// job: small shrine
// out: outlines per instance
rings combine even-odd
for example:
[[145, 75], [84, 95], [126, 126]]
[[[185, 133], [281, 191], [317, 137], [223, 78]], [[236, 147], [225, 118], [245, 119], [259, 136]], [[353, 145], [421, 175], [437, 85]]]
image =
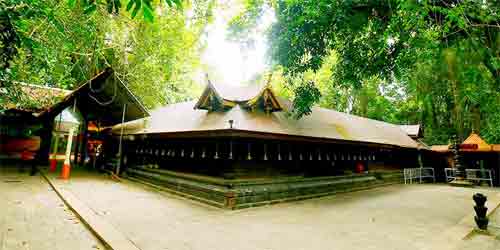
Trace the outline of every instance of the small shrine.
[[499, 185], [500, 159], [500, 144], [489, 144], [483, 140], [477, 132], [473, 131], [462, 143], [453, 143], [446, 145], [435, 145], [431, 147], [431, 150], [441, 157], [445, 159], [448, 168], [457, 169], [458, 165], [459, 173], [463, 172], [467, 169], [471, 170], [490, 170], [493, 180], [493, 184], [497, 186]]

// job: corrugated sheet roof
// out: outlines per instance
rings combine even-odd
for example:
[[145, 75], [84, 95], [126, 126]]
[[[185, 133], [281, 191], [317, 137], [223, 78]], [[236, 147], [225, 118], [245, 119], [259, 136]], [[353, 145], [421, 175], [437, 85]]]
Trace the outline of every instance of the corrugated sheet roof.
[[[170, 105], [160, 108], [152, 112], [150, 117], [125, 123], [125, 134], [172, 133], [194, 131], [209, 131], [229, 129], [229, 119], [234, 121], [233, 129], [238, 130], [257, 132], [310, 137], [392, 145], [411, 148], [417, 148], [418, 144], [396, 125], [318, 107], [314, 107], [312, 114], [299, 120], [292, 119], [284, 112], [265, 113], [257, 111], [251, 112], [237, 105], [227, 112], [209, 112], [205, 110], [193, 109], [195, 101], [191, 101]], [[114, 133], [120, 133], [120, 125], [112, 127]]]

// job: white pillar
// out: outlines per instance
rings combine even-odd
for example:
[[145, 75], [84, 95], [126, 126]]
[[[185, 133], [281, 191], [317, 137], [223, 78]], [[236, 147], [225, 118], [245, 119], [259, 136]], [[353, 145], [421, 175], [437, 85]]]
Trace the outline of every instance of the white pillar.
[[75, 128], [71, 128], [69, 132], [67, 144], [65, 155], [65, 157], [64, 164], [69, 166], [70, 164], [70, 159], [72, 146], [72, 142], [74, 134]]
[[61, 178], [64, 179], [68, 179], [70, 174], [70, 167], [71, 169], [70, 163], [70, 159], [72, 142], [75, 129], [74, 127], [70, 129], [67, 142], [65, 158], [63, 166], [61, 173]]

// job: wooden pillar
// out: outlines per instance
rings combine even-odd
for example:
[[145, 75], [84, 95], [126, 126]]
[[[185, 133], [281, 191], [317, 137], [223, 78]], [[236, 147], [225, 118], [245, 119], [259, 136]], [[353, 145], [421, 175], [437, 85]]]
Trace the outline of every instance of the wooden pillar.
[[249, 142], [247, 145], [247, 152], [248, 150], [247, 155], [247, 160], [251, 160], [252, 159], [251, 152], [251, 145]]
[[53, 120], [49, 119], [43, 119], [41, 122], [43, 127], [40, 132], [40, 147], [37, 153], [37, 160], [39, 164], [44, 164], [42, 165], [48, 164], [51, 145], [52, 134], [53, 126]]
[[[73, 156], [73, 162], [75, 165], [78, 164], [78, 156], [80, 143], [81, 139], [79, 135], [81, 130], [80, 126], [78, 125], [75, 129], [76, 139], [74, 143]], [[74, 100], [72, 110], [73, 113], [72, 114], [73, 116], [76, 112], [76, 106], [78, 97], [77, 96]]]
[[263, 160], [266, 161], [268, 160], [267, 153], [267, 145], [268, 144], [264, 143], [263, 152]]
[[88, 151], [87, 153], [88, 134], [88, 121], [85, 119], [84, 118], [83, 124], [82, 140], [81, 144], [80, 151], [81, 158], [79, 164], [83, 165], [87, 156]]
[[73, 151], [73, 162], [76, 166], [77, 165], [79, 161], [78, 160], [78, 155], [80, 148], [81, 140], [80, 133], [81, 135], [81, 130], [79, 126], [75, 130], [75, 141]]
[[219, 159], [218, 145], [217, 141], [215, 145], [214, 159]]
[[124, 123], [127, 106], [126, 102], [123, 106], [122, 119], [119, 141], [118, 156], [118, 163], [117, 165], [115, 174], [118, 175], [120, 174], [120, 170], [122, 163], [123, 158], [122, 153], [123, 149], [122, 148], [123, 132], [124, 128], [123, 123]]
[[497, 178], [497, 185], [500, 186], [500, 152], [497, 152], [497, 168], [495, 170], [497, 176], [496, 180]]
[[57, 168], [57, 155], [59, 140], [59, 135], [55, 134], [54, 139], [55, 139], [54, 141], [53, 152], [52, 156], [50, 160], [50, 172], [55, 172]]
[[277, 156], [277, 160], [280, 161], [282, 160], [281, 155], [281, 148], [279, 142], [277, 145], [277, 151], [278, 155]]

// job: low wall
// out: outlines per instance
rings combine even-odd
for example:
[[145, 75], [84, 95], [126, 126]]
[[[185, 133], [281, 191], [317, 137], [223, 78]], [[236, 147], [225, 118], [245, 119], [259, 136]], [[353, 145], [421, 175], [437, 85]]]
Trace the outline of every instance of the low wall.
[[389, 171], [343, 176], [315, 177], [306, 178], [302, 177], [282, 177], [270, 179], [236, 179], [232, 180], [187, 174], [158, 169], [152, 169], [144, 167], [129, 167], [127, 171], [127, 177], [133, 180], [156, 186], [173, 193], [218, 207], [230, 209], [238, 209], [295, 200], [299, 200], [345, 192], [349, 192], [402, 182], [402, 171]]

